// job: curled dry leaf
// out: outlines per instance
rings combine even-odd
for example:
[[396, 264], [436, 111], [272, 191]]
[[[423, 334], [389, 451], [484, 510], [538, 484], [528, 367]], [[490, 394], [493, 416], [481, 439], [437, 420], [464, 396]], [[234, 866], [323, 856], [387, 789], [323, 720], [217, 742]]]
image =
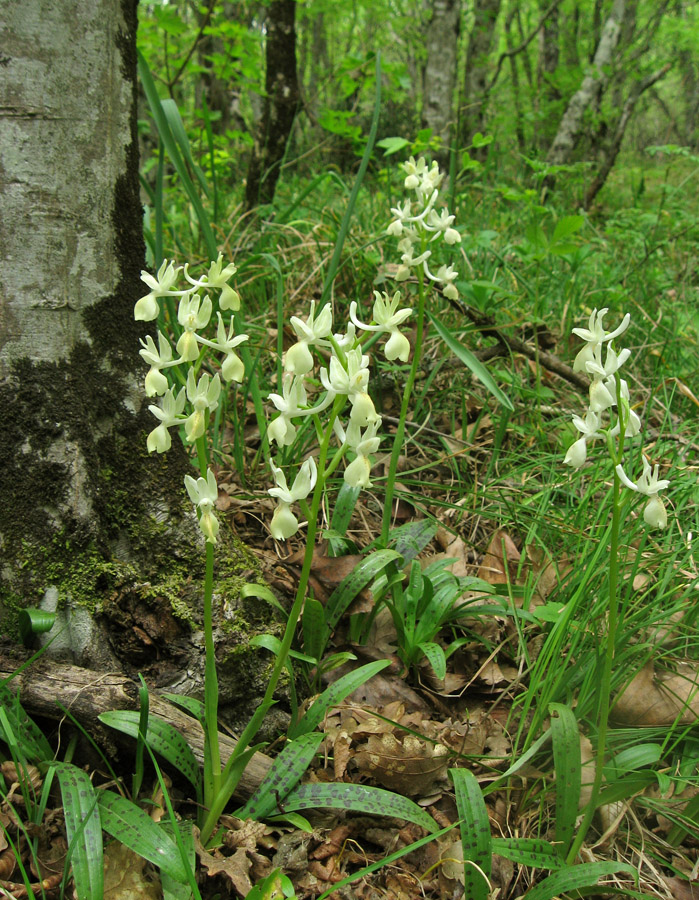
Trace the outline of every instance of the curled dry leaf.
[[397, 734], [386, 733], [379, 735], [370, 735], [365, 743], [359, 746], [355, 759], [360, 772], [370, 776], [383, 787], [407, 796], [424, 796], [434, 791], [437, 786], [446, 781], [448, 748], [441, 744], [434, 744], [424, 741], [412, 734]]
[[677, 663], [675, 672], [656, 673], [653, 664], [649, 663], [641, 669], [617, 698], [612, 711], [614, 721], [625, 725], [651, 727], [668, 726], [676, 722], [683, 724], [694, 724], [699, 718], [699, 673], [696, 661], [682, 661]]

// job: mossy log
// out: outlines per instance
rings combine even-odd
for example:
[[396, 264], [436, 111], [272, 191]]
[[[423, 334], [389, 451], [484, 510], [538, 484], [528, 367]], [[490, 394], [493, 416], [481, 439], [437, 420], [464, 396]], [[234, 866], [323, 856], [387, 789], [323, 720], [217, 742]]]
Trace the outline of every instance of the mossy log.
[[[100, 724], [97, 717], [108, 710], [139, 709], [138, 683], [118, 673], [103, 673], [92, 670], [42, 659], [16, 675], [19, 663], [15, 657], [0, 654], [0, 680], [11, 679], [7, 686], [18, 694], [23, 708], [30, 715], [62, 720], [66, 709], [96, 742], [107, 749], [117, 741], [134, 741]], [[204, 733], [201, 724], [154, 691], [149, 692], [150, 714], [174, 726], [183, 736], [191, 748], [198, 762], [203, 766], [204, 754]], [[245, 800], [255, 791], [266, 775], [273, 761], [267, 756], [257, 751], [248, 764], [234, 796], [239, 800]], [[226, 762], [235, 747], [235, 740], [219, 732], [222, 763]]]

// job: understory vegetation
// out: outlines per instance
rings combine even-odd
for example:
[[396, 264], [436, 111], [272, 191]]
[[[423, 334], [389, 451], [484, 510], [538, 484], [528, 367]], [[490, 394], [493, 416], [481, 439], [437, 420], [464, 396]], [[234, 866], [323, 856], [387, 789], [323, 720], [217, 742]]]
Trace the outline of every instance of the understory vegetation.
[[[144, 5], [140, 65], [144, 227], [150, 276], [135, 317], [145, 322], [143, 348], [157, 420], [143, 442], [155, 459], [181, 437], [194, 463], [187, 487], [207, 546], [200, 648], [206, 657], [206, 696], [166, 698], [199, 727], [195, 742], [179, 720], [157, 718], [155, 684], [141, 683], [137, 710], [104, 710], [99, 721], [133, 739], [133, 749], [115, 753], [112, 738], [97, 743], [68, 708], [60, 729], [28, 717], [6, 672], [0, 695], [2, 766], [0, 872], [2, 896], [221, 898], [545, 898], [618, 895], [685, 900], [696, 891], [699, 838], [699, 574], [694, 546], [699, 532], [699, 275], [696, 147], [664, 138], [657, 106], [640, 107], [634, 132], [592, 202], [585, 203], [599, 157], [592, 153], [559, 165], [546, 160], [544, 116], [559, 108], [581, 69], [558, 72], [559, 95], [526, 93], [511, 69], [492, 118], [455, 148], [405, 110], [411, 67], [394, 52], [358, 54], [355, 30], [325, 3], [329, 43], [345, 34], [348, 51], [333, 58], [333, 91], [318, 80], [310, 43], [321, 12], [303, 21], [299, 69], [316, 104], [289, 135], [270, 202], [250, 205], [243, 166], [252, 151], [256, 97], [242, 89], [259, 83], [263, 37], [237, 19], [179, 15], [173, 5]], [[255, 581], [243, 595], [277, 611], [275, 632], [250, 637], [271, 680], [254, 722], [231, 739], [217, 699], [215, 644], [227, 600], [213, 590], [217, 548], [234, 534], [255, 557]], [[237, 84], [235, 114], [223, 129], [201, 86], [214, 76]], [[406, 7], [392, 28], [419, 47]], [[613, 397], [597, 404], [595, 358]], [[25, 638], [52, 625], [24, 612]], [[585, 327], [592, 368], [576, 363]], [[259, 731], [270, 709], [277, 728]], [[499, 44], [510, 47], [512, 18]], [[134, 372], [146, 373], [134, 347]], [[318, 324], [329, 307], [333, 324]]]

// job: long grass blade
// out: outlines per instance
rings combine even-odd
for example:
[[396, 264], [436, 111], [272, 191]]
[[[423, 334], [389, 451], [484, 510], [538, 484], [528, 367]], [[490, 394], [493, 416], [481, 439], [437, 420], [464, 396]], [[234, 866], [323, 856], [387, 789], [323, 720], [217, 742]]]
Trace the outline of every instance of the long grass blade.
[[428, 316], [443, 341], [452, 352], [473, 374], [496, 399], [502, 405], [512, 411], [514, 407], [511, 401], [498, 386], [485, 366], [459, 341], [453, 335], [434, 315], [428, 312]]

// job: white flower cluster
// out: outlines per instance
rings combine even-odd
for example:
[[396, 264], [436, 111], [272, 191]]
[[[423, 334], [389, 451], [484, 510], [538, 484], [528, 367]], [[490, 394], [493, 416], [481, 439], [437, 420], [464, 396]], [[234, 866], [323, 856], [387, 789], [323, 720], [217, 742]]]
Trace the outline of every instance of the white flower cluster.
[[428, 261], [433, 253], [426, 246], [440, 238], [451, 246], [462, 241], [459, 233], [453, 226], [454, 218], [445, 208], [439, 214], [435, 208], [439, 193], [439, 187], [443, 177], [435, 161], [430, 168], [421, 156], [417, 161], [412, 157], [401, 166], [406, 174], [404, 184], [407, 190], [414, 192], [414, 200], [409, 199], [391, 211], [396, 218], [388, 225], [387, 234], [401, 238], [397, 247], [401, 253], [401, 263], [395, 276], [398, 281], [404, 281], [410, 277], [412, 269], [422, 265], [425, 276], [432, 281], [441, 285], [445, 296], [456, 301], [459, 293], [454, 283], [458, 273], [452, 266], [441, 265], [435, 275], [429, 270]]
[[[574, 371], [587, 373], [591, 378], [588, 409], [584, 417], [573, 416], [573, 424], [581, 435], [568, 450], [564, 462], [576, 468], [580, 467], [586, 462], [588, 442], [607, 436], [614, 438], [620, 434], [623, 420], [623, 437], [634, 437], [641, 432], [641, 419], [630, 407], [628, 383], [616, 374], [632, 353], [628, 348], [616, 353], [611, 342], [627, 330], [631, 317], [627, 313], [618, 327], [610, 332], [605, 331], [603, 321], [608, 309], [593, 310], [586, 328], [573, 328], [573, 333], [587, 342], [577, 355], [573, 367]], [[628, 478], [621, 464], [616, 465], [617, 475], [624, 486], [649, 498], [644, 511], [644, 520], [649, 526], [663, 528], [667, 523], [667, 514], [663, 503], [657, 494], [669, 486], [669, 481], [658, 479], [658, 464], [652, 469], [644, 456], [642, 476], [635, 483]], [[616, 407], [617, 419], [613, 427], [603, 431], [603, 415]]]
[[[221, 380], [241, 382], [244, 376], [244, 366], [234, 349], [249, 338], [246, 334], [235, 336], [232, 316], [227, 330], [221, 311], [237, 311], [240, 307], [240, 296], [227, 282], [237, 270], [234, 264], [223, 265], [223, 257], [220, 253], [203, 278], [195, 279], [189, 275], [187, 266], [175, 268], [173, 262], [164, 261], [155, 277], [144, 271], [140, 276], [150, 289], [149, 293], [137, 301], [134, 308], [134, 319], [142, 321], [152, 321], [158, 318], [160, 297], [179, 297], [177, 318], [182, 330], [175, 347], [176, 358], [169, 339], [158, 330], [158, 345], [149, 334], [141, 343], [140, 355], [150, 367], [145, 379], [145, 389], [147, 397], [162, 396], [161, 406], [150, 405], [149, 409], [160, 423], [147, 437], [147, 451], [162, 453], [171, 448], [170, 428], [183, 424], [187, 441], [194, 442], [205, 433], [207, 416], [217, 408], [221, 390]], [[215, 543], [219, 525], [211, 510], [218, 494], [214, 474], [208, 469], [207, 479], [184, 476], [189, 495], [200, 513], [199, 524], [208, 541]], [[220, 375], [203, 374], [197, 379], [193, 364], [199, 359], [203, 346], [224, 355]], [[189, 363], [186, 385], [177, 392], [170, 386], [162, 370]], [[212, 292], [218, 292], [218, 323], [215, 340], [209, 340], [201, 334], [209, 325], [213, 310]], [[189, 284], [184, 290], [174, 289], [181, 271]]]
[[[410, 351], [409, 341], [398, 329], [413, 311], [409, 308], [400, 308], [400, 291], [392, 297], [374, 291], [373, 324], [365, 324], [357, 318], [357, 304], [353, 302], [350, 307], [350, 322], [344, 334], [332, 334], [332, 308], [327, 304], [316, 316], [314, 301], [306, 321], [294, 316], [290, 320], [298, 341], [285, 353], [282, 393], [270, 393], [269, 398], [280, 414], [269, 425], [268, 438], [279, 446], [290, 446], [296, 438], [297, 426], [294, 420], [324, 412], [338, 396], [346, 396], [351, 406], [348, 423], [345, 428], [338, 419], [334, 419], [333, 428], [341, 449], [353, 451], [355, 457], [344, 470], [344, 481], [359, 488], [370, 488], [371, 457], [378, 449], [381, 439], [378, 435], [381, 419], [368, 392], [369, 372], [369, 358], [363, 351], [356, 330], [384, 333], [389, 337], [383, 349], [387, 359], [407, 361]], [[276, 540], [286, 540], [298, 530], [298, 521], [290, 507], [293, 502], [305, 500], [314, 489], [317, 478], [316, 462], [311, 457], [302, 464], [290, 490], [281, 468], [271, 463], [276, 485], [267, 492], [279, 501], [271, 522], [270, 531]], [[326, 394], [314, 405], [308, 404], [306, 382], [314, 367], [313, 346], [323, 348], [331, 353], [328, 366], [320, 368], [319, 377]]]

